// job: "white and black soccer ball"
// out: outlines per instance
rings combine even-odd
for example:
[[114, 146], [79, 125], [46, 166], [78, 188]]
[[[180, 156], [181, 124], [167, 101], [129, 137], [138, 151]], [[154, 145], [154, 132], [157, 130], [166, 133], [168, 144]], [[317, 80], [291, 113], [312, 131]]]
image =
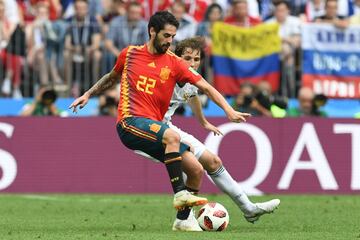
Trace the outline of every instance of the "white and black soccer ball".
[[205, 205], [199, 210], [197, 220], [201, 228], [206, 231], [222, 231], [226, 229], [229, 223], [229, 215], [227, 211], [224, 206], [218, 203], [214, 202], [210, 202]]

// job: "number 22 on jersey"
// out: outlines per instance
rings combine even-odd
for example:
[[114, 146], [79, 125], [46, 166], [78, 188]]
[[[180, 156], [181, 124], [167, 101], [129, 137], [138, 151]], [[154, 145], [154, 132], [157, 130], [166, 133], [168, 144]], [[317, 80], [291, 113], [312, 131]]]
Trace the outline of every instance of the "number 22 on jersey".
[[156, 84], [156, 80], [151, 78], [150, 78], [140, 75], [138, 80], [137, 83], [136, 87], [138, 90], [152, 95], [153, 93], [153, 88], [154, 88]]

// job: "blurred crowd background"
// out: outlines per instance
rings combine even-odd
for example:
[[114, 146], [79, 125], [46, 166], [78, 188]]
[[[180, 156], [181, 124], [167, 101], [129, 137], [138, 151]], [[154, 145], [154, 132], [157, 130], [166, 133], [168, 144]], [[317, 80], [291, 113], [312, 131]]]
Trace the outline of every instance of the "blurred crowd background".
[[[207, 46], [201, 71], [202, 75], [211, 83], [213, 78], [211, 55], [211, 27], [216, 22], [221, 21], [244, 28], [250, 28], [262, 23], [270, 23], [277, 22], [280, 26], [279, 35], [282, 41], [280, 57], [281, 61], [280, 88], [275, 92], [265, 79], [258, 84], [245, 83], [240, 86], [238, 94], [226, 97], [235, 108], [241, 111], [249, 112], [256, 116], [278, 117], [291, 116], [336, 116], [336, 113], [327, 113], [323, 107], [330, 102], [324, 95], [317, 95], [309, 88], [301, 87], [301, 28], [304, 23], [314, 22], [328, 24], [344, 29], [351, 25], [360, 25], [360, 0], [291, 0], [287, 1], [275, 0], [143, 0], [137, 1], [127, 0], [0, 0], [0, 115], [70, 115], [67, 111], [54, 105], [60, 99], [64, 107], [73, 98], [79, 96], [104, 74], [112, 69], [117, 56], [123, 48], [129, 45], [140, 45], [148, 41], [147, 21], [152, 14], [160, 10], [170, 10], [181, 23], [175, 38], [175, 43], [189, 37], [202, 36]], [[85, 115], [115, 115], [119, 96], [118, 86], [93, 100]], [[209, 116], [217, 116], [218, 110], [203, 96], [204, 112]], [[187, 108], [179, 109], [178, 114], [190, 115]], [[17, 106], [22, 103], [20, 110], [12, 110], [9, 106]], [[351, 106], [360, 107], [358, 102], [351, 100]], [[355, 112], [351, 117], [360, 116]], [[344, 106], [349, 106], [347, 101]], [[332, 106], [340, 103], [335, 102]]]

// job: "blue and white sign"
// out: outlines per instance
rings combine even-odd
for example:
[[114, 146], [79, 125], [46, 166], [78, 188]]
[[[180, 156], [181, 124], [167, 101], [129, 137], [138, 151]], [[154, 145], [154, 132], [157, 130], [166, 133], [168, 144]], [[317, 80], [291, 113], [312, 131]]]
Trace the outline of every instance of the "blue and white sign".
[[339, 29], [330, 24], [305, 24], [302, 29], [303, 68], [303, 85], [313, 88], [316, 93], [322, 93], [330, 97], [353, 98], [360, 98], [360, 26], [352, 26], [346, 29]]

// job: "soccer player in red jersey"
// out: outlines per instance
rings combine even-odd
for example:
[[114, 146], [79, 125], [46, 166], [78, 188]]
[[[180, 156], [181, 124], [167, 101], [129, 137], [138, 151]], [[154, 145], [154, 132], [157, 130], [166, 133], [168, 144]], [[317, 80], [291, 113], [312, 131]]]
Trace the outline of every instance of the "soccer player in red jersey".
[[121, 83], [120, 94], [120, 100], [118, 110], [117, 128], [119, 136], [123, 144], [130, 149], [142, 151], [165, 163], [175, 195], [173, 204], [175, 208], [181, 209], [187, 206], [203, 205], [208, 199], [195, 196], [185, 189], [190, 185], [185, 186], [182, 175], [181, 161], [191, 163], [194, 169], [202, 169], [200, 164], [189, 150], [189, 146], [180, 142], [180, 135], [171, 129], [162, 121], [170, 103], [175, 83], [192, 83], [206, 94], [218, 105], [224, 110], [229, 120], [233, 122], [240, 122], [245, 121], [249, 114], [235, 111], [226, 101], [221, 94], [209, 84], [194, 70], [178, 57], [173, 54], [169, 49], [177, 30], [179, 24], [173, 15], [165, 10], [154, 14], [149, 20], [148, 29], [150, 38], [149, 42], [142, 46], [129, 46], [121, 52], [112, 71], [106, 74], [86, 92], [69, 106], [76, 113], [78, 105], [81, 108], [85, 106], [91, 96], [98, 94], [112, 86], [120, 79]]
[[[177, 108], [183, 104], [189, 104], [192, 110], [194, 115], [202, 126], [216, 135], [222, 135], [221, 131], [206, 119], [202, 111], [201, 101], [198, 96], [198, 89], [193, 85], [187, 83], [182, 86], [176, 85], [168, 110], [165, 115], [163, 122], [180, 135], [181, 142], [190, 144], [192, 149], [193, 154], [206, 171], [217, 187], [229, 196], [240, 209], [244, 215], [245, 219], [249, 222], [254, 223], [264, 214], [273, 212], [280, 205], [280, 200], [276, 199], [259, 203], [255, 203], [251, 202], [242, 188], [232, 177], [223, 164], [219, 156], [214, 154], [202, 143], [192, 135], [180, 129], [172, 123], [172, 118]], [[182, 40], [176, 45], [175, 54], [185, 60], [195, 71], [200, 67], [204, 46], [204, 39], [197, 37]], [[192, 208], [188, 207], [178, 212], [172, 228], [175, 231], [203, 231], [199, 225]], [[194, 176], [193, 169], [194, 171], [193, 162], [188, 166], [188, 162], [182, 162], [182, 168], [187, 177], [186, 182], [188, 185], [190, 180], [193, 192], [198, 192], [200, 188], [201, 182], [195, 182], [203, 176], [203, 172], [198, 171], [199, 176], [193, 180]], [[155, 159], [148, 155], [140, 151], [134, 151], [138, 154], [159, 163], [159, 160]]]

